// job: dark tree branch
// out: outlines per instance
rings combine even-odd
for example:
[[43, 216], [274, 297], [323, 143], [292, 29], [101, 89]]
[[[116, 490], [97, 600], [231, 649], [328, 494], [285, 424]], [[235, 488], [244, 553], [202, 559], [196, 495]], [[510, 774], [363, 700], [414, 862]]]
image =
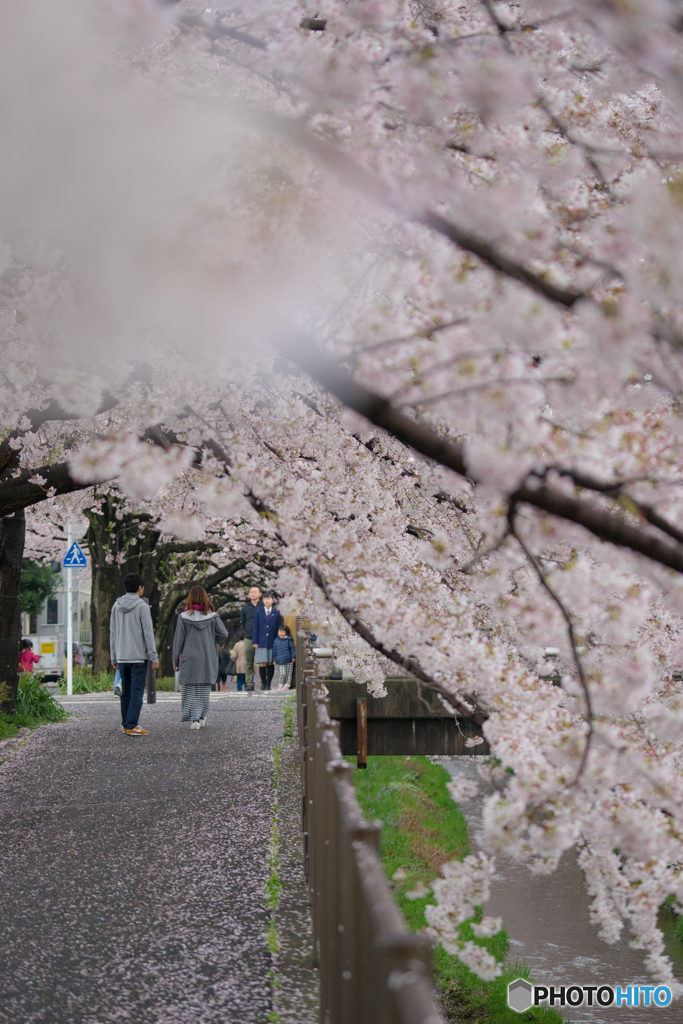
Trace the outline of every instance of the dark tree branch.
[[170, 554], [177, 554], [199, 552], [216, 553], [223, 550], [220, 545], [213, 543], [196, 540], [197, 541], [175, 542], [171, 542], [158, 544], [155, 550], [161, 560]]
[[443, 491], [440, 491], [432, 495], [438, 503], [448, 503], [461, 512], [467, 514], [470, 510], [464, 502], [457, 498], [450, 495]]
[[289, 140], [309, 153], [322, 164], [333, 171], [346, 185], [386, 207], [397, 210], [414, 222], [424, 225], [446, 237], [460, 248], [472, 253], [494, 270], [520, 282], [548, 300], [564, 308], [571, 308], [579, 300], [587, 297], [587, 293], [569, 291], [553, 284], [545, 278], [504, 254], [486, 240], [429, 210], [407, 212], [393, 199], [385, 182], [371, 172], [363, 168], [345, 153], [308, 130], [303, 123], [260, 109], [234, 105], [233, 110], [254, 125]]
[[582, 663], [578, 651], [572, 618], [568, 610], [550, 585], [537, 559], [528, 548], [516, 528], [515, 517], [516, 507], [511, 504], [508, 516], [509, 532], [514, 536], [532, 567], [540, 583], [560, 612], [566, 624], [568, 637], [580, 685], [584, 695], [586, 710], [585, 717], [588, 727], [585, 744], [578, 769], [575, 776], [569, 786], [574, 786], [579, 780], [584, 770], [588, 756], [594, 731], [593, 724], [593, 710], [590, 692]]
[[654, 526], [671, 537], [679, 544], [683, 544], [683, 531], [668, 521], [652, 507], [633, 498], [625, 489], [629, 484], [625, 482], [606, 482], [600, 481], [588, 474], [576, 470], [553, 466], [546, 468], [546, 473], [553, 470], [561, 475], [570, 477], [578, 487], [598, 492], [620, 503], [629, 510], [629, 506]]
[[550, 301], [565, 308], [572, 308], [581, 298], [588, 298], [585, 293], [571, 291], [559, 287], [499, 251], [487, 241], [447, 220], [440, 215], [431, 211], [427, 211], [409, 218], [430, 228], [446, 237], [460, 248], [470, 252], [492, 268], [510, 278], [518, 281]]
[[323, 413], [320, 411], [315, 402], [306, 396], [297, 391], [292, 391], [292, 395], [298, 398], [308, 407], [315, 413], [320, 417], [323, 417]]
[[356, 360], [361, 356], [384, 348], [391, 347], [407, 343], [419, 338], [432, 339], [434, 335], [440, 332], [469, 322], [470, 317], [459, 317], [450, 320], [427, 326], [410, 334], [382, 340], [353, 351], [352, 358]]
[[[214, 455], [214, 456], [223, 466], [224, 471], [227, 476], [231, 476], [231, 459], [229, 453], [226, 452], [218, 442], [212, 439], [206, 439], [203, 446]], [[245, 492], [245, 498], [251, 506], [261, 517], [266, 518], [276, 523], [277, 521], [277, 514], [271, 509], [250, 489]], [[283, 546], [287, 546], [280, 533], [276, 530], [274, 536]]]
[[464, 702], [467, 698], [459, 698], [427, 673], [415, 659], [403, 656], [394, 649], [389, 648], [376, 638], [369, 628], [360, 622], [355, 612], [340, 605], [332, 595], [328, 582], [319, 569], [313, 565], [301, 563], [308, 572], [311, 579], [357, 634], [384, 657], [398, 665], [440, 695], [457, 713], [481, 726], [487, 718]]
[[229, 38], [256, 49], [265, 50], [267, 46], [266, 42], [242, 30], [230, 28], [217, 21], [210, 25], [201, 18], [190, 14], [181, 16], [178, 23], [183, 31], [198, 29], [208, 38], [214, 41], [223, 38]]
[[[62, 462], [39, 467], [23, 468], [16, 475], [6, 476], [0, 481], [0, 516], [9, 515], [14, 512], [40, 502], [48, 497], [48, 491], [54, 488], [54, 495], [59, 496], [85, 489], [94, 485], [95, 481], [81, 482], [75, 481], [70, 474], [70, 462]], [[147, 430], [143, 438], [166, 450], [175, 445], [182, 445], [175, 436], [168, 432], [164, 433], [159, 426], [155, 426]], [[203, 452], [195, 449], [194, 466], [200, 466]], [[46, 483], [32, 482], [38, 477], [42, 478]], [[105, 484], [111, 481], [97, 481]]]
[[227, 565], [217, 570], [212, 574], [205, 576], [201, 579], [201, 585], [208, 591], [215, 587], [226, 579], [233, 576], [247, 565], [247, 559], [240, 557], [232, 561]]
[[[27, 432], [35, 432], [46, 423], [76, 421], [79, 417], [72, 411], [66, 410], [59, 401], [52, 398], [42, 409], [29, 409], [22, 415], [28, 420], [30, 425], [24, 430], [15, 430], [0, 443], [0, 474], [18, 460], [19, 454], [11, 445], [9, 441], [18, 439]], [[149, 367], [145, 364], [136, 364], [125, 383], [141, 383], [149, 385], [151, 380]], [[109, 391], [104, 391], [100, 404], [93, 415], [98, 416], [116, 407], [121, 399]]]
[[678, 572], [683, 572], [683, 548], [675, 545], [626, 522], [609, 513], [596, 509], [587, 502], [565, 495], [548, 487], [543, 486], [536, 488], [530, 485], [535, 478], [524, 484], [511, 498], [519, 503], [524, 502], [544, 511], [580, 525], [600, 539], [631, 550]]
[[[462, 445], [445, 438], [392, 407], [388, 401], [352, 379], [341, 367], [310, 344], [299, 343], [282, 349], [282, 353], [293, 360], [342, 402], [419, 453], [477, 483], [476, 469], [467, 468]], [[540, 477], [532, 474], [509, 498], [515, 504], [524, 503], [579, 525], [600, 539], [631, 550], [678, 572], [683, 572], [683, 548], [633, 525], [610, 513], [596, 508], [589, 503], [562, 493], [543, 483]], [[597, 488], [609, 497], [608, 484]], [[667, 532], [673, 537], [673, 527], [666, 523]], [[658, 515], [650, 509], [652, 517]]]
[[[191, 584], [190, 581], [184, 581], [174, 585], [168, 589], [163, 599], [157, 624], [157, 632], [161, 635], [167, 630], [180, 605], [185, 598]], [[239, 557], [210, 575], [198, 576], [195, 582], [204, 587], [209, 593], [223, 581], [233, 576], [247, 565], [247, 560]]]
[[[91, 482], [86, 484], [74, 481], [69, 472], [69, 463], [65, 462], [46, 466], [23, 470], [15, 477], [10, 477], [0, 482], [0, 516], [6, 516], [44, 500], [48, 496], [47, 491], [53, 488], [56, 495], [64, 495], [92, 486]], [[38, 476], [45, 480], [44, 484], [32, 483], [31, 480]]]
[[448, 439], [439, 437], [431, 428], [425, 427], [393, 407], [388, 400], [376, 394], [352, 378], [341, 366], [318, 350], [312, 342], [306, 341], [281, 346], [282, 354], [291, 359], [344, 404], [410, 447], [463, 476], [469, 478], [462, 446]]

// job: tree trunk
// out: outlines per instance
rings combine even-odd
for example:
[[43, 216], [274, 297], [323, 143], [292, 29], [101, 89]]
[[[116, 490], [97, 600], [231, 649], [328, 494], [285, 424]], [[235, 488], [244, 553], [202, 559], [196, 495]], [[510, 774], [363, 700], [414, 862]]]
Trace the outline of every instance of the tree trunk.
[[160, 670], [162, 676], [169, 676], [173, 675], [172, 651], [177, 615], [182, 609], [185, 596], [184, 592], [171, 599], [167, 598], [161, 606], [156, 633], [157, 637], [157, 648], [160, 659]]
[[120, 509], [121, 497], [111, 490], [101, 498], [99, 509], [85, 509], [89, 524], [85, 540], [90, 551], [92, 567], [91, 617], [94, 673], [110, 669], [109, 636], [109, 625], [112, 605], [123, 592], [123, 580], [128, 573], [135, 572], [142, 576], [145, 586], [145, 596], [149, 602], [154, 624], [158, 607], [158, 587], [156, 581], [158, 558], [157, 550], [160, 533], [152, 526], [151, 516], [144, 513], [121, 513]]
[[144, 597], [149, 603], [153, 626], [156, 630], [160, 605], [160, 593], [156, 575], [159, 562], [158, 546], [161, 533], [149, 524], [140, 515], [138, 524], [126, 527], [126, 559], [122, 566], [121, 572], [122, 580], [129, 572], [136, 572], [144, 579]]
[[25, 539], [25, 515], [22, 509], [9, 516], [0, 518], [0, 710], [7, 712], [15, 711], [17, 694], [19, 647], [21, 635], [20, 601], [21, 569]]
[[109, 624], [112, 605], [121, 593], [120, 567], [113, 558], [112, 546], [115, 541], [115, 530], [111, 529], [116, 524], [114, 504], [108, 494], [102, 503], [101, 512], [91, 508], [84, 510], [89, 523], [85, 539], [90, 553], [92, 574], [91, 591], [91, 620], [93, 655], [93, 674], [109, 670], [111, 666], [109, 647]]
[[112, 606], [121, 593], [120, 575], [118, 566], [111, 564], [97, 564], [93, 558], [92, 563], [91, 608], [91, 618], [93, 657], [93, 674], [110, 670], [110, 630], [109, 625]]

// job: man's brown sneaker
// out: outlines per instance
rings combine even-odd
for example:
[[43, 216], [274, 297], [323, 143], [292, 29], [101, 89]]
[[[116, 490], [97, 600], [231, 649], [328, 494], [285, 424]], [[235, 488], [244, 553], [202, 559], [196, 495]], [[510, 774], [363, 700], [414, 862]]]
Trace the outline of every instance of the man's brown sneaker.
[[149, 731], [141, 728], [138, 724], [137, 726], [131, 729], [126, 729], [125, 731], [127, 735], [137, 735], [135, 736], [143, 735], [147, 735]]

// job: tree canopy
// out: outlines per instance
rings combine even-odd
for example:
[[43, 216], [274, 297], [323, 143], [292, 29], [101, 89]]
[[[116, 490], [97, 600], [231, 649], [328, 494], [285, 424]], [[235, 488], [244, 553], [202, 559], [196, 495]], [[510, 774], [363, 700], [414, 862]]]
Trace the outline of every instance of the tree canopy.
[[[126, 499], [163, 508], [164, 532], [182, 542], [216, 524], [228, 559], [265, 551], [286, 605], [328, 625], [338, 659], [379, 692], [390, 662], [436, 689], [457, 715], [477, 717], [495, 756], [485, 771], [502, 785], [486, 803], [483, 826], [489, 856], [502, 849], [548, 873], [567, 849], [577, 847], [601, 936], [611, 943], [627, 928], [653, 975], [679, 990], [657, 926], [657, 907], [672, 893], [683, 911], [683, 690], [683, 512], [681, 398], [683, 391], [683, 8], [681, 4], [471, 0], [332, 0], [213, 6], [145, 0], [8, 0], [0, 34], [0, 91], [9, 114], [0, 123], [0, 338], [4, 357], [0, 371], [0, 509], [5, 517], [35, 505], [45, 517], [78, 505], [91, 485], [113, 481]], [[431, 918], [432, 932], [484, 977], [497, 965], [458, 935], [461, 907], [484, 889], [494, 861], [483, 857], [449, 869]], [[558, 648], [559, 687], [547, 681], [546, 647]]]
[[26, 558], [22, 560], [21, 579], [21, 595], [20, 599], [22, 612], [27, 613], [32, 616], [39, 615], [45, 601], [55, 593], [59, 582], [59, 572], [51, 565]]

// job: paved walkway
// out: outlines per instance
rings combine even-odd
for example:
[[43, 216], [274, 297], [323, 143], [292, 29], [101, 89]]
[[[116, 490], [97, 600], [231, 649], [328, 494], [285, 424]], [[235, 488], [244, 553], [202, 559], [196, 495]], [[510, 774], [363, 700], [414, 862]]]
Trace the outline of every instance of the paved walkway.
[[141, 724], [150, 729], [149, 737], [131, 738], [121, 732], [118, 702], [108, 696], [65, 701], [78, 718], [39, 730], [0, 769], [0, 962], [0, 1021], [4, 1024], [104, 1024], [125, 1021], [147, 1024], [265, 1024], [273, 1010], [269, 982], [271, 959], [264, 937], [271, 917], [263, 896], [272, 820], [273, 749], [283, 732], [283, 698], [276, 696], [214, 695], [206, 728], [195, 732], [180, 723], [179, 696], [160, 694], [159, 704], [143, 708]]

